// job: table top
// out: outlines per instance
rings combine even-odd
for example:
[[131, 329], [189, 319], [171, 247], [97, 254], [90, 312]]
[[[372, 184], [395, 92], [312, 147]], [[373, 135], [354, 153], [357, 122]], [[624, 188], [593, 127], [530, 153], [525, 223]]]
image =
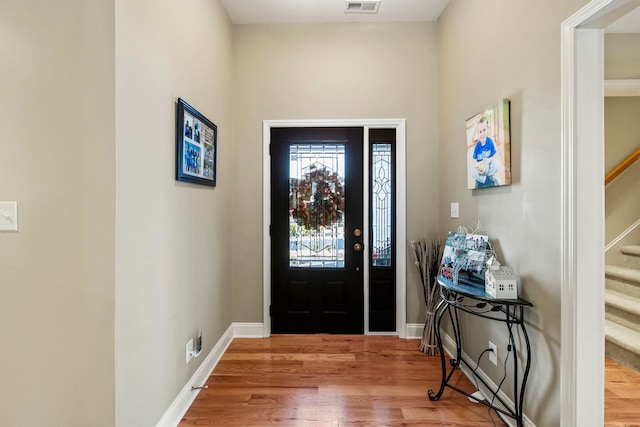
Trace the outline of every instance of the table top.
[[532, 308], [533, 304], [526, 300], [519, 298], [510, 299], [500, 298], [495, 298], [485, 292], [484, 283], [482, 279], [475, 277], [471, 279], [463, 278], [459, 278], [457, 285], [451, 280], [439, 275], [437, 280], [440, 285], [446, 289], [452, 292], [479, 300], [494, 303], [510, 305], [528, 306]]

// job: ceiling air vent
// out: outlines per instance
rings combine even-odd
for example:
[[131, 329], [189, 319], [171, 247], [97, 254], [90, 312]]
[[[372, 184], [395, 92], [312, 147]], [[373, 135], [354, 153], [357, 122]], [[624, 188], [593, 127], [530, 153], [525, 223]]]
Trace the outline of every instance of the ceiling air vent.
[[369, 0], [367, 1], [347, 1], [346, 4], [345, 13], [370, 13], [374, 14], [378, 12], [379, 5], [381, 0]]

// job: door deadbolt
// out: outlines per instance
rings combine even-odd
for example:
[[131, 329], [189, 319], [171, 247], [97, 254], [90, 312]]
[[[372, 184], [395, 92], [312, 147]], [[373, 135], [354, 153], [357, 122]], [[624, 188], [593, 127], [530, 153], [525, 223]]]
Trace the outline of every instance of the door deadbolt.
[[358, 229], [355, 229], [353, 233], [355, 237], [360, 237], [362, 233], [360, 229], [356, 228]]
[[362, 245], [359, 243], [355, 243], [353, 247], [355, 251], [361, 251], [362, 249]]

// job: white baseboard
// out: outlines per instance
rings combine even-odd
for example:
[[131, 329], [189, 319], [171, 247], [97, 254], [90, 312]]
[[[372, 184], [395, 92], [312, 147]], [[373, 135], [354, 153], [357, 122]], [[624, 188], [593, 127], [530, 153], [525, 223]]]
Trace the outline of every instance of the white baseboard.
[[233, 338], [264, 338], [264, 323], [243, 323], [235, 322], [232, 323], [233, 331]]
[[[234, 332], [233, 338], [262, 338], [266, 337], [263, 323], [233, 323], [232, 325]], [[422, 338], [423, 329], [424, 325], [420, 324], [406, 324], [406, 330], [407, 334], [406, 339], [418, 339]], [[398, 332], [367, 332], [367, 335], [398, 336]]]
[[[483, 384], [475, 379], [471, 370], [463, 363], [461, 363], [460, 367], [465, 375], [470, 380], [472, 384], [476, 384], [480, 386], [479, 390], [483, 397], [489, 401], [493, 394], [484, 388]], [[455, 340], [449, 335], [444, 333], [442, 334], [444, 350], [452, 357], [454, 357], [456, 346]], [[475, 376], [485, 381], [494, 390], [498, 387], [485, 372], [478, 368], [475, 372]], [[496, 394], [511, 407], [514, 407], [513, 401], [501, 390]], [[516, 423], [514, 419], [499, 414], [501, 419], [510, 427], [514, 427]], [[462, 355], [462, 359], [467, 362], [470, 366], [474, 366], [475, 362], [463, 350]], [[525, 415], [523, 415], [523, 423], [525, 427], [536, 427], [534, 423]]]
[[198, 387], [203, 385], [209, 377], [234, 337], [234, 327], [233, 323], [222, 336], [208, 355], [175, 399], [155, 427], [174, 427], [178, 425], [184, 415], [190, 407], [197, 396], [200, 390], [191, 391], [191, 387]]
[[640, 227], [640, 219], [633, 224], [624, 231], [618, 236], [605, 246], [605, 254], [609, 251], [619, 243], [627, 236], [633, 232], [636, 228]]
[[366, 332], [365, 335], [372, 336], [399, 336], [398, 332], [393, 331], [393, 332], [386, 331], [382, 332], [372, 331], [368, 331], [370, 332]]
[[424, 327], [424, 324], [406, 324], [406, 338], [409, 339], [422, 339]]

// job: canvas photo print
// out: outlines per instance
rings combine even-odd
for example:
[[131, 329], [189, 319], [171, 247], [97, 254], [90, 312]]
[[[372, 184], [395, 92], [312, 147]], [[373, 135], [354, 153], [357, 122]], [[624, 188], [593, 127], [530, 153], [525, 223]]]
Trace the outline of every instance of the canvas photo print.
[[466, 121], [466, 129], [468, 189], [475, 189], [511, 185], [510, 138], [510, 128], [509, 99], [504, 99], [494, 105], [489, 106]]

